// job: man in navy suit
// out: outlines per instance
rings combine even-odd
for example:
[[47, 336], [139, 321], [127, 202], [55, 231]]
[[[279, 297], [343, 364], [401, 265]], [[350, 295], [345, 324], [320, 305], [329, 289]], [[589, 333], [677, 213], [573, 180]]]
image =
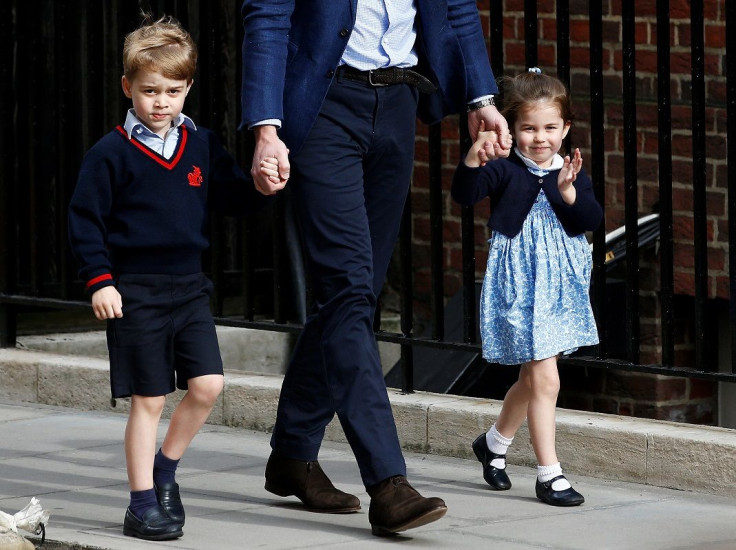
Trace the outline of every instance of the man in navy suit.
[[360, 499], [335, 488], [316, 461], [326, 425], [337, 414], [360, 469], [362, 480], [370, 497], [369, 519], [374, 535], [385, 536], [434, 521], [446, 514], [446, 504], [439, 498], [424, 498], [406, 480], [406, 468], [388, 398], [373, 329], [375, 308], [393, 251], [412, 174], [416, 115], [432, 124], [448, 114], [467, 110], [471, 136], [475, 139], [481, 120], [498, 134], [508, 135], [507, 123], [492, 103], [497, 89], [487, 56], [475, 0], [245, 0], [242, 10], [245, 32], [243, 45], [242, 126], [254, 130], [256, 143], [251, 173], [259, 190], [266, 195], [277, 193], [288, 184], [298, 216], [315, 302], [295, 349], [283, 383], [266, 472], [266, 490], [281, 496], [295, 495], [313, 512], [348, 513], [360, 509]]

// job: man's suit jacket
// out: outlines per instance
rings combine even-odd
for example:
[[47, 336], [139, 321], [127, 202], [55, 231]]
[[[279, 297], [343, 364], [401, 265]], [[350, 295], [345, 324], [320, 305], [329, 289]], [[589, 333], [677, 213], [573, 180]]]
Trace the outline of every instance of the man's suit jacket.
[[[283, 125], [278, 134], [293, 153], [299, 149], [315, 121], [346, 45], [355, 20], [357, 0], [245, 0], [242, 9], [245, 32], [243, 44], [242, 127], [265, 119], [280, 119]], [[460, 111], [469, 100], [498, 91], [490, 66], [475, 0], [415, 0], [417, 9], [417, 51], [419, 55], [419, 70], [438, 85], [438, 92], [420, 98], [419, 117], [429, 123], [439, 121], [446, 115]]]

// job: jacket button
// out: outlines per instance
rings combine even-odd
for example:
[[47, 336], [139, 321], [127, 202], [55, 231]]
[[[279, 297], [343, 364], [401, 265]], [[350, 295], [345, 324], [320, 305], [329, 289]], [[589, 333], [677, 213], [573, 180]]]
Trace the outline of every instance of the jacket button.
[[543, 179], [540, 178], [538, 181], [539, 184], [543, 184]]
[[326, 73], [326, 77], [328, 78], [332, 78], [334, 76], [335, 72], [334, 70], [328, 70]]
[[339, 31], [339, 36], [343, 38], [347, 37], [349, 33], [349, 31], [345, 28], [344, 28]]

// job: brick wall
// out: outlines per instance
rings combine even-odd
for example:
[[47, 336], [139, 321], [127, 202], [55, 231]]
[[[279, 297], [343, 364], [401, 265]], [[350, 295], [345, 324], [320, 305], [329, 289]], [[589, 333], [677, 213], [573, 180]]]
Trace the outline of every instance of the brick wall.
[[[684, 297], [684, 304], [676, 311], [678, 328], [676, 349], [678, 365], [692, 366], [692, 311], [687, 308], [687, 297], [694, 295], [692, 157], [691, 130], [690, 3], [685, 0], [670, 0], [672, 136], [674, 271], [675, 294]], [[705, 1], [705, 51], [707, 190], [708, 290], [710, 298], [728, 298], [728, 226], [726, 202], [726, 171], [725, 0]], [[560, 398], [585, 409], [676, 420], [715, 422], [715, 384], [630, 374], [586, 373], [584, 379], [591, 383], [591, 391], [572, 390]], [[658, 198], [657, 50], [656, 0], [639, 0], [636, 4], [636, 91], [638, 207], [640, 216], [656, 211]], [[603, 1], [603, 76], [605, 116], [606, 231], [610, 231], [624, 224], [624, 177], [621, 30], [621, 1]], [[572, 134], [573, 146], [581, 149], [585, 161], [590, 158], [589, 35], [587, 1], [570, 0], [571, 86], [576, 119]], [[419, 123], [413, 191], [413, 243], [417, 316], [427, 316], [430, 290], [429, 247], [427, 128]], [[442, 156], [444, 197], [445, 291], [448, 298], [461, 290], [460, 208], [448, 197], [452, 174], [460, 156], [457, 117], [451, 117], [442, 122]], [[641, 363], [661, 362], [658, 293], [659, 275], [656, 249], [641, 251]], [[523, 0], [504, 0], [504, 70], [509, 75], [525, 70]], [[546, 73], [556, 73], [556, 1], [538, 1], [538, 64]], [[475, 251], [477, 279], [482, 277], [487, 255], [489, 204], [487, 200], [476, 207]], [[489, 28], [489, 2], [498, 0], [478, 1], [485, 34]]]

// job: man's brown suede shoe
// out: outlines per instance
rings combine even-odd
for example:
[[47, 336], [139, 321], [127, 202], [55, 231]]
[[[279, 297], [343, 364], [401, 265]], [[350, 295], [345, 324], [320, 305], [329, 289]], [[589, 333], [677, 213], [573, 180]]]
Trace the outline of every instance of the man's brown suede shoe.
[[265, 474], [265, 489], [279, 496], [295, 496], [301, 500], [308, 511], [323, 513], [348, 513], [360, 510], [360, 500], [355, 496], [336, 489], [324, 472], [317, 461], [300, 461], [281, 458], [272, 453], [267, 463]]
[[371, 498], [369, 510], [369, 521], [372, 527], [372, 533], [377, 536], [390, 536], [402, 531], [420, 526], [439, 519], [445, 515], [447, 508], [443, 500], [436, 497], [427, 498], [420, 495], [409, 483], [404, 476], [394, 476], [368, 488], [368, 493]]

